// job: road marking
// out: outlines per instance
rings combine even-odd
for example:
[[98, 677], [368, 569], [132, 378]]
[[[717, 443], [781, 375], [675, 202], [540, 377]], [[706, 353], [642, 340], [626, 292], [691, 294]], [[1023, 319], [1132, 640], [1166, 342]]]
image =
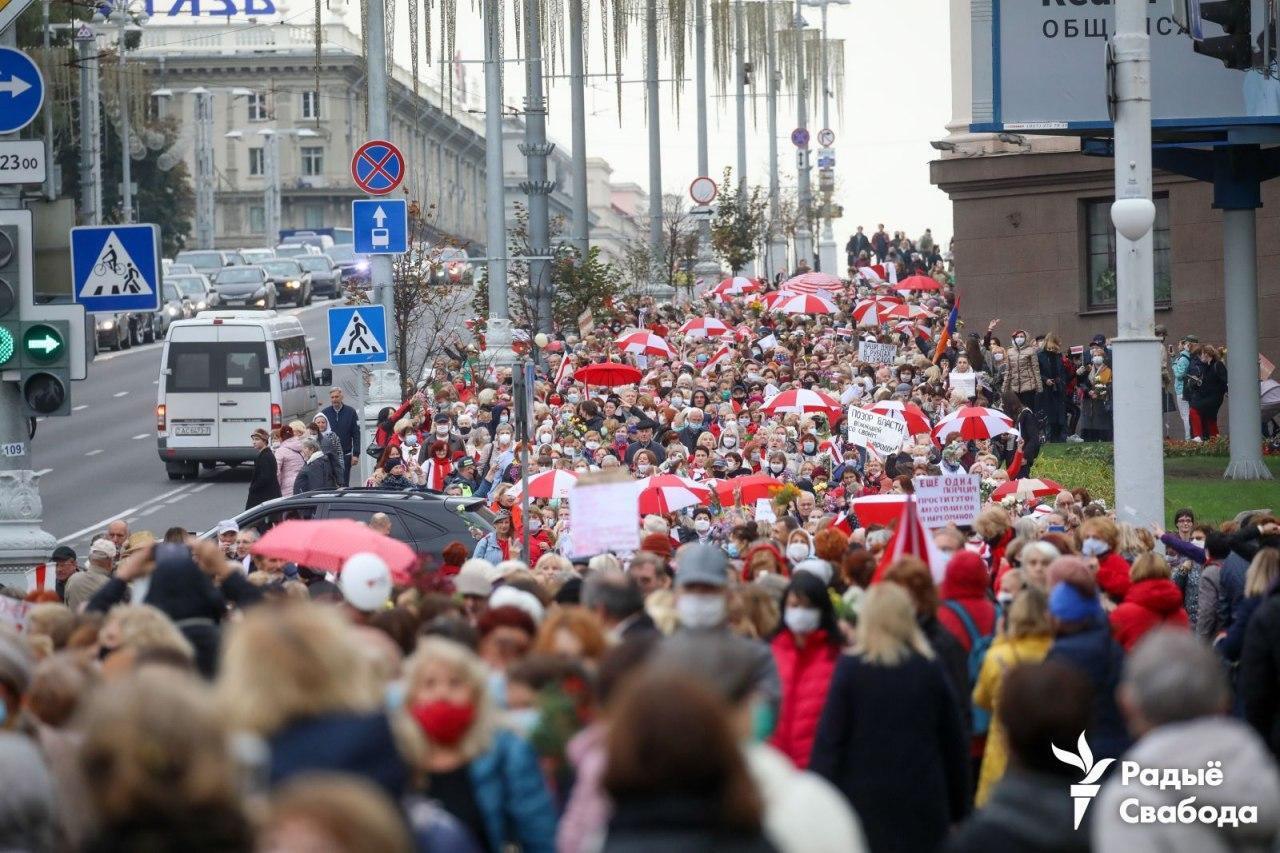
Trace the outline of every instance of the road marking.
[[113, 394], [114, 397], [119, 398], [127, 395], [130, 393], [127, 389], [123, 391], [120, 391]]
[[94, 456], [103, 453], [103, 449], [95, 449], [90, 451], [85, 454], [87, 456]]
[[51, 472], [54, 469], [46, 468], [33, 472], [35, 476], [43, 476]]
[[150, 433], [142, 433], [132, 437], [132, 440], [139, 440], [147, 438], [150, 436]]
[[72, 412], [76, 412], [84, 410], [88, 408], [88, 404], [80, 404], [72, 408]]
[[43, 422], [47, 419], [44, 417], [37, 417], [37, 423]]
[[198, 493], [207, 489], [211, 487], [214, 484], [211, 482], [207, 482], [200, 485], [196, 486], [192, 489], [192, 493]]
[[170, 498], [175, 495], [193, 489], [189, 484], [172, 489], [135, 506], [131, 507], [59, 539], [57, 543], [62, 544], [76, 540], [89, 533], [103, 529], [112, 522], [133, 514], [150, 505]]
[[309, 343], [315, 341], [315, 336], [307, 336], [305, 341]]
[[165, 508], [160, 504], [156, 504], [144, 510], [139, 514], [142, 516], [146, 516]]

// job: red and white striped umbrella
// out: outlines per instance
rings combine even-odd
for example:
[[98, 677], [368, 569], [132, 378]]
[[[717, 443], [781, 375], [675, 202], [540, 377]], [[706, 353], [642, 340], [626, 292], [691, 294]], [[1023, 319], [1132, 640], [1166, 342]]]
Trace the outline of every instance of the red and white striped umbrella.
[[687, 337], [692, 338], [714, 337], [724, 335], [730, 331], [729, 326], [719, 319], [712, 317], [697, 317], [688, 321], [680, 327], [679, 331]]
[[833, 412], [837, 415], [842, 409], [841, 403], [835, 398], [822, 392], [810, 389], [791, 389], [777, 394], [766, 400], [761, 409], [768, 414], [789, 413], [822, 413], [830, 416]]
[[639, 355], [674, 357], [675, 353], [663, 338], [647, 330], [639, 330], [624, 334], [615, 340], [615, 344], [623, 352]]
[[713, 289], [729, 295], [736, 295], [759, 292], [763, 290], [763, 285], [758, 280], [743, 276], [734, 276], [722, 280]]
[[1043, 478], [1027, 478], [1007, 481], [998, 486], [992, 493], [992, 499], [999, 500], [1011, 495], [1023, 500], [1053, 496], [1064, 490], [1063, 486], [1051, 480]]
[[[568, 471], [556, 469], [535, 474], [528, 479], [528, 494], [531, 499], [565, 499], [576, 482], [577, 475]], [[517, 496], [521, 495], [521, 482], [517, 481], [511, 493]]]
[[933, 427], [923, 411], [913, 403], [891, 400], [885, 400], [867, 407], [871, 412], [892, 418], [905, 424], [910, 435], [929, 433]]
[[844, 286], [843, 282], [836, 276], [821, 272], [807, 272], [795, 276], [783, 282], [782, 288], [805, 294], [829, 293], [840, 292]]
[[852, 315], [855, 322], [860, 326], [872, 326], [887, 322], [891, 316], [890, 312], [902, 305], [898, 302], [877, 298], [859, 301], [855, 306]]
[[811, 294], [800, 294], [777, 302], [771, 309], [787, 314], [806, 314], [811, 315], [835, 313], [838, 309], [834, 302], [823, 296]]
[[784, 290], [780, 290], [763, 294], [760, 298], [766, 307], [771, 309], [781, 302], [785, 301], [799, 295], [792, 291]]
[[709, 504], [712, 491], [711, 485], [672, 474], [654, 475], [640, 480], [642, 487], [640, 495], [639, 510], [641, 514], [657, 514], [661, 515], [700, 504]]
[[945, 442], [947, 438], [957, 433], [966, 440], [975, 440], [988, 439], [998, 435], [1018, 432], [1010, 418], [999, 410], [976, 406], [963, 406], [940, 420], [932, 430], [933, 439], [939, 443]]
[[913, 321], [903, 321], [898, 323], [893, 327], [896, 332], [907, 334], [914, 338], [917, 337], [923, 337], [927, 338], [931, 337], [931, 333], [928, 328]]
[[890, 308], [887, 312], [887, 316], [896, 319], [902, 319], [911, 320], [927, 318], [932, 316], [932, 312], [923, 306], [907, 304], [904, 303]]
[[755, 336], [754, 332], [747, 324], [743, 323], [736, 327], [733, 331], [734, 340], [740, 342], [753, 340]]

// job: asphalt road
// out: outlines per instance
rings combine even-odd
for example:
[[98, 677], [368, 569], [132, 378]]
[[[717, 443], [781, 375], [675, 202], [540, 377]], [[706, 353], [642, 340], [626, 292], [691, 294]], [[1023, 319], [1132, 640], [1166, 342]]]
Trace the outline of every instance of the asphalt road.
[[[197, 481], [170, 481], [157, 452], [154, 412], [162, 343], [101, 354], [90, 364], [88, 379], [73, 384], [71, 417], [41, 418], [31, 446], [31, 467], [40, 474], [39, 486], [43, 505], [43, 528], [85, 557], [90, 540], [111, 521], [123, 517], [133, 530], [150, 530], [159, 537], [171, 525], [203, 530], [243, 510], [251, 472], [249, 465], [203, 471]], [[329, 303], [319, 302], [309, 307], [285, 309], [282, 313], [299, 315], [305, 329], [316, 369], [329, 366], [325, 309]]]

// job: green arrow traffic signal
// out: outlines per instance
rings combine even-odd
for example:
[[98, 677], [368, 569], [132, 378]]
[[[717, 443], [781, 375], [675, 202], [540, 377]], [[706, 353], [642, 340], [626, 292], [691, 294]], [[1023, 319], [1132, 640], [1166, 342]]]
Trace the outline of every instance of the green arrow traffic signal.
[[23, 334], [22, 343], [23, 354], [26, 359], [42, 363], [50, 363], [56, 361], [63, 354], [65, 347], [65, 341], [59, 331], [49, 324], [37, 323], [27, 327]]
[[15, 360], [16, 352], [16, 342], [13, 330], [6, 326], [0, 326], [0, 368], [5, 367]]

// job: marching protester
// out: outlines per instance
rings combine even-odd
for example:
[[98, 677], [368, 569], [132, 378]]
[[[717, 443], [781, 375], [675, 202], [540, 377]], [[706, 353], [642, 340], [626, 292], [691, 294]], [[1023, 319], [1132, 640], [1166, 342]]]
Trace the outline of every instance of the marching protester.
[[[179, 526], [157, 541], [124, 512], [93, 540], [83, 572], [68, 547], [47, 554], [57, 580], [21, 603], [23, 633], [0, 630], [0, 750], [15, 766], [0, 802], [0, 847], [37, 850], [644, 851], [1085, 851], [1269, 849], [1280, 831], [1275, 753], [1280, 751], [1280, 609], [1275, 517], [1257, 509], [1227, 523], [1197, 505], [1137, 526], [1076, 484], [1035, 479], [1080, 407], [1085, 440], [1111, 436], [1113, 379], [1106, 338], [1072, 344], [1050, 329], [968, 332], [932, 232], [914, 241], [881, 227], [849, 240], [850, 280], [808, 271], [770, 283], [730, 277], [690, 302], [633, 297], [590, 306], [592, 321], [554, 329], [521, 399], [510, 366], [486, 363], [479, 342], [443, 354], [380, 413], [364, 448], [356, 412], [336, 389], [314, 419], [254, 432], [254, 473], [247, 504], [345, 486], [362, 453], [371, 469], [356, 484], [398, 494], [336, 535], [305, 513], [209, 521], [209, 542]], [[1225, 784], [1195, 793], [1213, 807], [1256, 805], [1258, 820], [1215, 836], [1202, 826], [1128, 824], [1124, 768], [1114, 758], [1196, 773], [1219, 761]], [[1227, 381], [1216, 355], [1192, 337], [1172, 366], [1170, 388], [1182, 387], [1192, 433], [1209, 436]], [[964, 492], [964, 506], [938, 522], [937, 478]], [[440, 501], [446, 515], [417, 515], [415, 506]]]

